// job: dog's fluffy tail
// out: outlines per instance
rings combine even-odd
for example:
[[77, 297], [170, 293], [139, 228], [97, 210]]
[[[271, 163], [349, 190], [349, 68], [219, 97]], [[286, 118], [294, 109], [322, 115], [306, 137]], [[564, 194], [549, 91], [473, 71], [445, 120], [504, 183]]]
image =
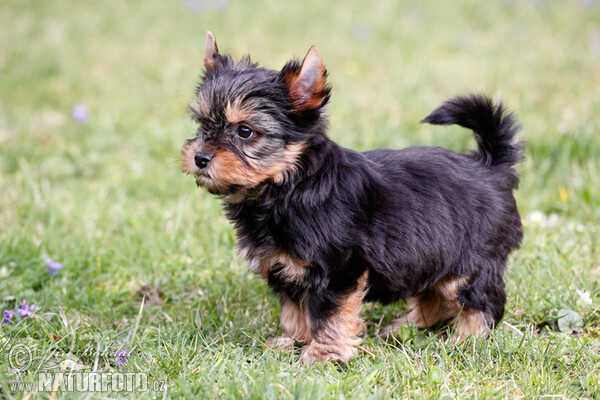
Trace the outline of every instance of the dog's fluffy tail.
[[441, 125], [449, 125], [456, 124], [473, 130], [478, 146], [478, 150], [473, 152], [472, 156], [477, 160], [485, 165], [503, 167], [516, 177], [516, 172], [512, 167], [523, 159], [523, 145], [515, 135], [521, 129], [513, 113], [507, 113], [502, 103], [495, 104], [489, 97], [478, 94], [456, 97], [448, 100], [420, 122]]

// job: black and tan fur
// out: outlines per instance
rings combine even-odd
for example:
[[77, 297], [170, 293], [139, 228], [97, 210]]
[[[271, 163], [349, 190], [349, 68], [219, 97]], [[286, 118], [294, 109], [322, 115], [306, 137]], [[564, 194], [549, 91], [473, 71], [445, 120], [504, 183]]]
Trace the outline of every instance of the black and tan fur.
[[360, 314], [364, 301], [393, 302], [410, 299], [413, 309], [382, 331], [383, 335], [393, 334], [403, 324], [410, 321], [422, 328], [448, 321], [454, 324], [456, 339], [480, 335], [498, 323], [504, 314], [505, 297], [503, 275], [508, 254], [521, 244], [521, 222], [513, 194], [519, 180], [514, 166], [522, 157], [522, 147], [516, 139], [518, 128], [514, 116], [485, 96], [475, 95], [450, 99], [422, 121], [435, 124], [458, 124], [473, 130], [479, 149], [467, 155], [436, 147], [412, 147], [399, 150], [381, 149], [363, 152], [342, 148], [326, 136], [327, 121], [323, 110], [331, 95], [326, 70], [316, 46], [311, 48], [302, 63], [292, 59], [279, 71], [260, 68], [247, 57], [236, 63], [231, 57], [220, 53], [212, 33], [207, 37], [204, 78], [196, 90], [196, 100], [189, 108], [194, 120], [198, 122], [198, 132], [182, 149], [182, 171], [195, 176], [197, 184], [223, 199], [226, 215], [235, 225], [238, 247], [248, 264], [281, 298], [281, 322], [285, 336], [271, 340], [276, 347], [290, 348], [294, 340], [303, 343], [302, 360], [306, 362], [333, 360], [345, 362], [355, 355], [363, 325]]

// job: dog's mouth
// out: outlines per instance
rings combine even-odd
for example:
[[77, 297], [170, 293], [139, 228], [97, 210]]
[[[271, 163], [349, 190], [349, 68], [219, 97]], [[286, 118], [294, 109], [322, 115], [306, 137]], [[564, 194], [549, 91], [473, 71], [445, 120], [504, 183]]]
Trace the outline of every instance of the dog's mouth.
[[196, 175], [196, 182], [197, 186], [202, 186], [208, 188], [215, 185], [214, 184], [213, 180], [210, 176], [210, 175], [202, 171], [198, 171], [195, 175]]
[[210, 194], [217, 195], [223, 195], [225, 194], [222, 188], [218, 186], [210, 175], [203, 171], [199, 171], [195, 174], [196, 178], [196, 184], [198, 187], [202, 187], [206, 189]]
[[245, 192], [241, 186], [234, 184], [230, 185], [225, 188], [215, 183], [214, 179], [210, 175], [203, 171], [199, 171], [195, 173], [197, 187], [202, 187], [207, 190], [210, 194], [222, 197], [226, 202], [233, 203], [241, 201], [245, 196]]

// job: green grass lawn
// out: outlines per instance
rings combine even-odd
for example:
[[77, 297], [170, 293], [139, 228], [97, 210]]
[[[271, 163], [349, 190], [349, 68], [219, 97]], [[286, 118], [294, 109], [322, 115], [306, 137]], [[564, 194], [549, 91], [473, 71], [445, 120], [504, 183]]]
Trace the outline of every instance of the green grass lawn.
[[[35, 319], [15, 317], [0, 329], [0, 398], [49, 398], [52, 394], [11, 391], [11, 380], [32, 381], [42, 371], [124, 371], [145, 373], [150, 382], [165, 382], [166, 392], [129, 393], [132, 398], [332, 398], [534, 398], [554, 395], [558, 398], [600, 398], [600, 2], [539, 0], [423, 2], [307, 1], [107, 1], [5, 0], [0, 8], [0, 310], [17, 310], [24, 300], [38, 306]], [[233, 230], [221, 212], [220, 201], [195, 187], [193, 179], [180, 174], [179, 149], [195, 129], [186, 112], [201, 72], [205, 34], [210, 29], [217, 37], [220, 49], [238, 58], [249, 53], [264, 66], [278, 70], [291, 56], [302, 57], [310, 46], [317, 43], [329, 72], [334, 94], [329, 108], [331, 137], [345, 146], [360, 149], [434, 144], [462, 152], [475, 145], [471, 133], [462, 129], [418, 125], [418, 121], [449, 96], [480, 90], [502, 100], [519, 115], [527, 145], [527, 159], [521, 166], [521, 186], [516, 195], [525, 226], [524, 246], [512, 255], [506, 275], [508, 299], [506, 316], [488, 340], [468, 340], [459, 345], [446, 342], [435, 332], [404, 328], [397, 341], [380, 342], [372, 338], [377, 329], [402, 313], [405, 305], [365, 307], [368, 331], [360, 354], [347, 365], [301, 365], [298, 354], [278, 354], [263, 345], [268, 338], [278, 334], [278, 301], [262, 281], [247, 271], [235, 252]], [[32, 364], [18, 376], [15, 371], [15, 346], [31, 351]], [[70, 112], [75, 104], [83, 104], [90, 114], [86, 123], [76, 123]], [[46, 256], [65, 265], [55, 276], [46, 271]], [[126, 366], [118, 366], [115, 353], [126, 348], [131, 354]], [[78, 398], [85, 394], [74, 392], [57, 396]]]

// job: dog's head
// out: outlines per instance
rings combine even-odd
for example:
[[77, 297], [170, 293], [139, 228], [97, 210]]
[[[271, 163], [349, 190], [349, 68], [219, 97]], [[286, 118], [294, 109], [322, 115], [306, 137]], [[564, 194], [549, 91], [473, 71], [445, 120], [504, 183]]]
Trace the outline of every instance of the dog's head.
[[258, 67], [247, 56], [235, 64], [230, 56], [220, 54], [213, 34], [208, 32], [204, 63], [205, 71], [203, 79], [196, 91], [196, 99], [189, 107], [193, 120], [198, 123], [197, 136], [187, 141], [182, 150], [182, 172], [195, 175], [197, 184], [204, 187], [211, 193], [226, 196], [244, 193], [265, 183], [282, 183], [290, 173], [294, 173], [299, 159], [305, 149], [316, 124], [322, 123], [321, 109], [329, 99], [330, 89], [326, 81], [326, 71], [318, 49], [314, 46], [309, 50], [302, 63], [295, 60], [288, 62], [279, 72]]

